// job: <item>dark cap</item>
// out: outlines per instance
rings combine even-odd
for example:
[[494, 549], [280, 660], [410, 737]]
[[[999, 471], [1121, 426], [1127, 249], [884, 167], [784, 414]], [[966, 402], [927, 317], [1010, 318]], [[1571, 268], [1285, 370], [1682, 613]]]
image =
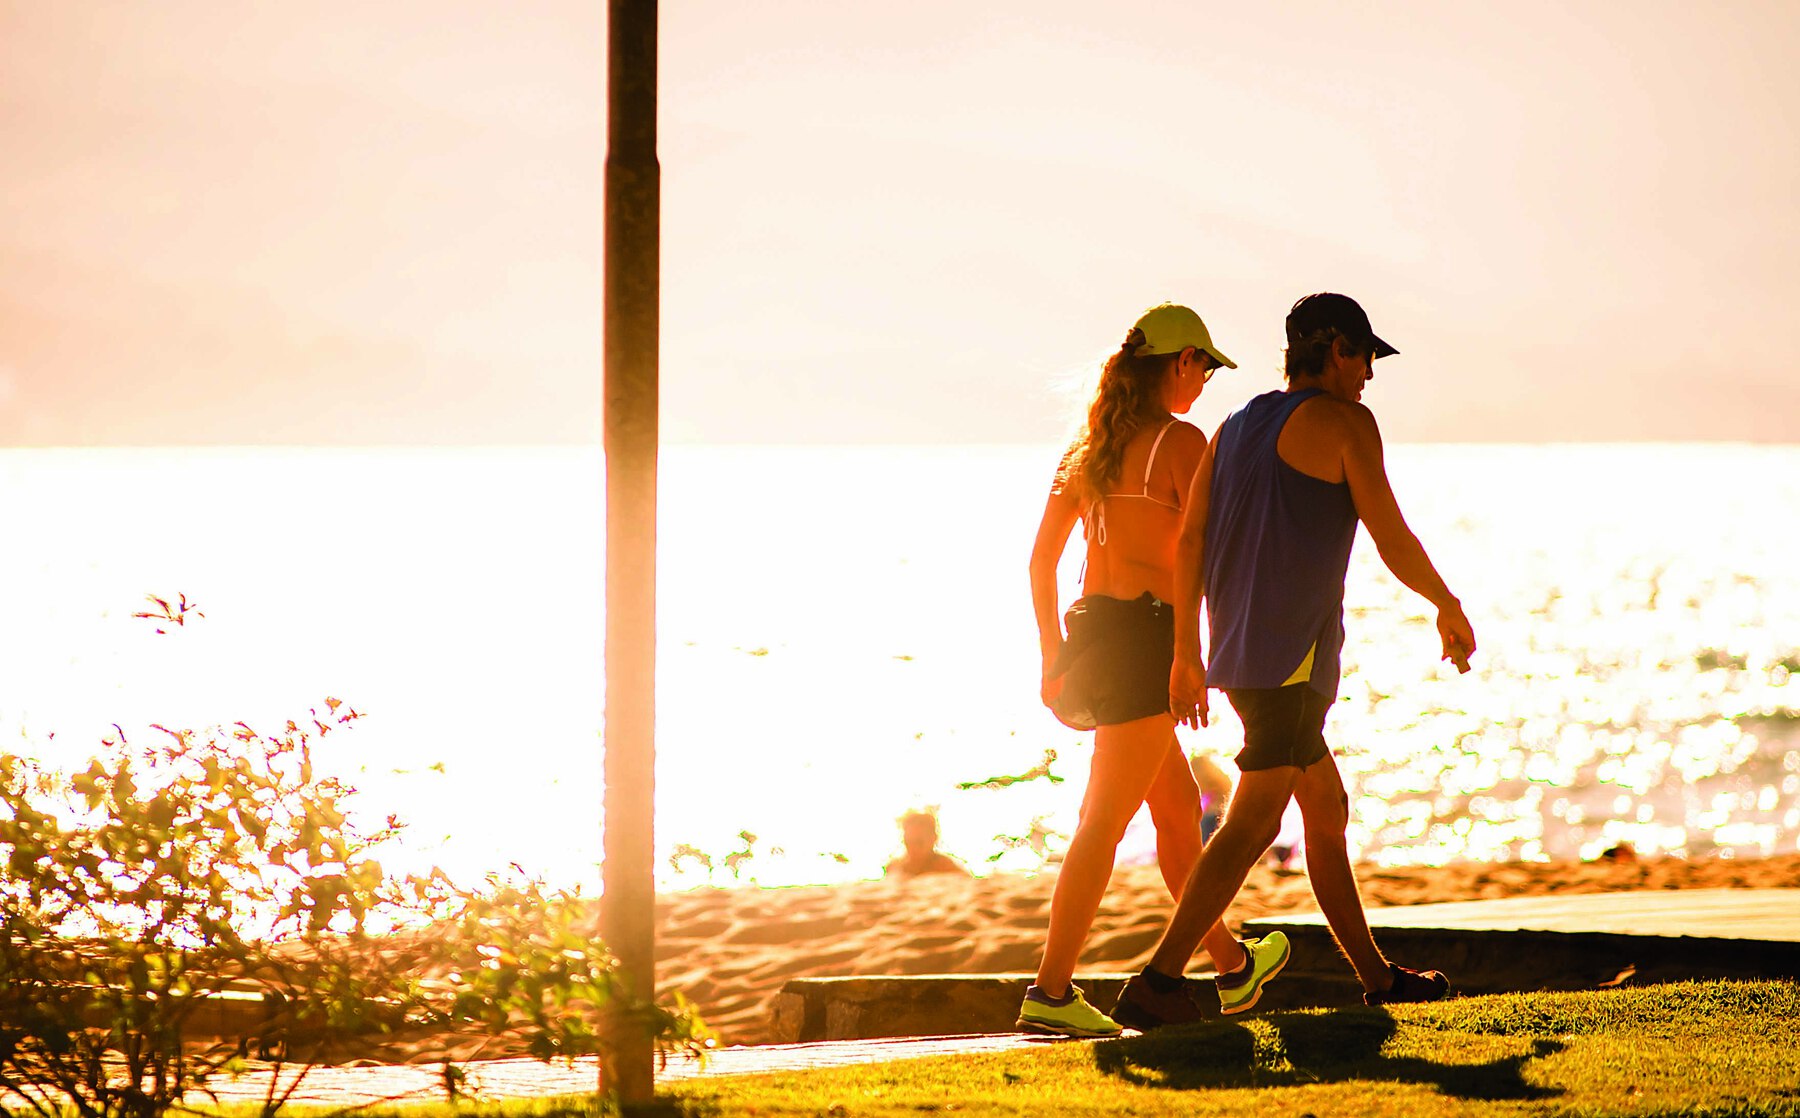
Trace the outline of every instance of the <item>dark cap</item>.
[[1321, 329], [1335, 329], [1350, 339], [1371, 342], [1374, 359], [1399, 353], [1395, 348], [1374, 334], [1368, 316], [1354, 299], [1338, 293], [1318, 293], [1303, 297], [1293, 305], [1286, 319], [1286, 336], [1291, 345], [1308, 335]]

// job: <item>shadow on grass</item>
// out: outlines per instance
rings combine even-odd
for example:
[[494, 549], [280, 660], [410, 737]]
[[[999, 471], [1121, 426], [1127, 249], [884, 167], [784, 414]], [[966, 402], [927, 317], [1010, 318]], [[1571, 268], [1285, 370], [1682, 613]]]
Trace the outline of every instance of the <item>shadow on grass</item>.
[[1295, 1086], [1356, 1080], [1426, 1084], [1453, 1098], [1491, 1100], [1534, 1100], [1560, 1095], [1560, 1090], [1533, 1086], [1521, 1076], [1524, 1062], [1561, 1051], [1561, 1042], [1535, 1039], [1529, 1053], [1480, 1064], [1441, 1063], [1427, 1059], [1382, 1056], [1382, 1047], [1396, 1031], [1396, 1023], [1385, 1010], [1356, 1007], [1324, 1013], [1273, 1014], [1256, 1019], [1267, 1031], [1234, 1022], [1206, 1023], [1095, 1045], [1096, 1068], [1137, 1086], [1178, 1090]]

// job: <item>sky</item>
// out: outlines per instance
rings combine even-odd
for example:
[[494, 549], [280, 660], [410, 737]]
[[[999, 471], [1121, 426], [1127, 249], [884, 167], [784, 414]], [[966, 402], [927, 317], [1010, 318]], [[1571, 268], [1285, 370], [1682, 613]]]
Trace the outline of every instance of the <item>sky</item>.
[[[1069, 0], [915, 0], [891, 4], [672, 0], [661, 5], [660, 153], [663, 171], [662, 427], [670, 443], [1056, 442], [1077, 420], [1084, 381], [1144, 307], [1169, 298], [1196, 306], [1240, 369], [1217, 377], [1192, 416], [1207, 427], [1248, 396], [1279, 385], [1282, 314], [1297, 296], [1322, 289], [1352, 293], [1400, 355], [1381, 361], [1367, 397], [1390, 441], [1800, 441], [1800, 392], [1790, 327], [1800, 314], [1800, 4], [1625, 2], [1195, 4]], [[0, 446], [581, 444], [600, 439], [605, 6], [596, 0], [260, 3], [0, 0]]]

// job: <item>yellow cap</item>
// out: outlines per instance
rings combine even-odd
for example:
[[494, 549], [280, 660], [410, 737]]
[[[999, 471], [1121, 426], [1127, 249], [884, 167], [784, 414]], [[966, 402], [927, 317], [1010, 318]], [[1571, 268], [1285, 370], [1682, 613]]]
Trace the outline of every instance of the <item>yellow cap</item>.
[[1177, 353], [1190, 346], [1203, 351], [1224, 367], [1236, 369], [1238, 365], [1215, 347], [1206, 326], [1196, 312], [1184, 305], [1164, 303], [1143, 312], [1134, 327], [1144, 335], [1145, 341], [1134, 350], [1135, 357]]

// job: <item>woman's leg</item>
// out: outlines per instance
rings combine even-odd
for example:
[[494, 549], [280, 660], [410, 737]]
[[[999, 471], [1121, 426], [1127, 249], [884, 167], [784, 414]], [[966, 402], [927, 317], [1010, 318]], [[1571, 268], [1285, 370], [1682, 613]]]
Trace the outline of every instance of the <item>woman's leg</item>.
[[1178, 901], [1189, 874], [1200, 856], [1201, 844], [1199, 832], [1200, 793], [1171, 726], [1163, 761], [1145, 798], [1155, 829], [1159, 869], [1172, 898]]
[[[1179, 902], [1184, 888], [1200, 857], [1202, 846], [1199, 825], [1201, 802], [1199, 790], [1186, 757], [1178, 744], [1171, 724], [1166, 755], [1146, 798], [1156, 832], [1159, 868], [1173, 899]], [[1219, 973], [1229, 973], [1242, 965], [1245, 955], [1236, 937], [1217, 921], [1201, 940]]]
[[1061, 865], [1053, 894], [1045, 952], [1035, 981], [1038, 987], [1053, 998], [1064, 995], [1112, 872], [1118, 842], [1143, 801], [1163, 764], [1174, 724], [1170, 715], [1158, 715], [1126, 723], [1098, 728], [1089, 779], [1077, 828]]
[[1243, 884], [1248, 873], [1278, 833], [1282, 815], [1301, 770], [1285, 767], [1243, 773], [1223, 823], [1209, 844], [1187, 885], [1150, 964], [1164, 975], [1176, 976], [1183, 973], [1197, 947], [1217, 924]]

